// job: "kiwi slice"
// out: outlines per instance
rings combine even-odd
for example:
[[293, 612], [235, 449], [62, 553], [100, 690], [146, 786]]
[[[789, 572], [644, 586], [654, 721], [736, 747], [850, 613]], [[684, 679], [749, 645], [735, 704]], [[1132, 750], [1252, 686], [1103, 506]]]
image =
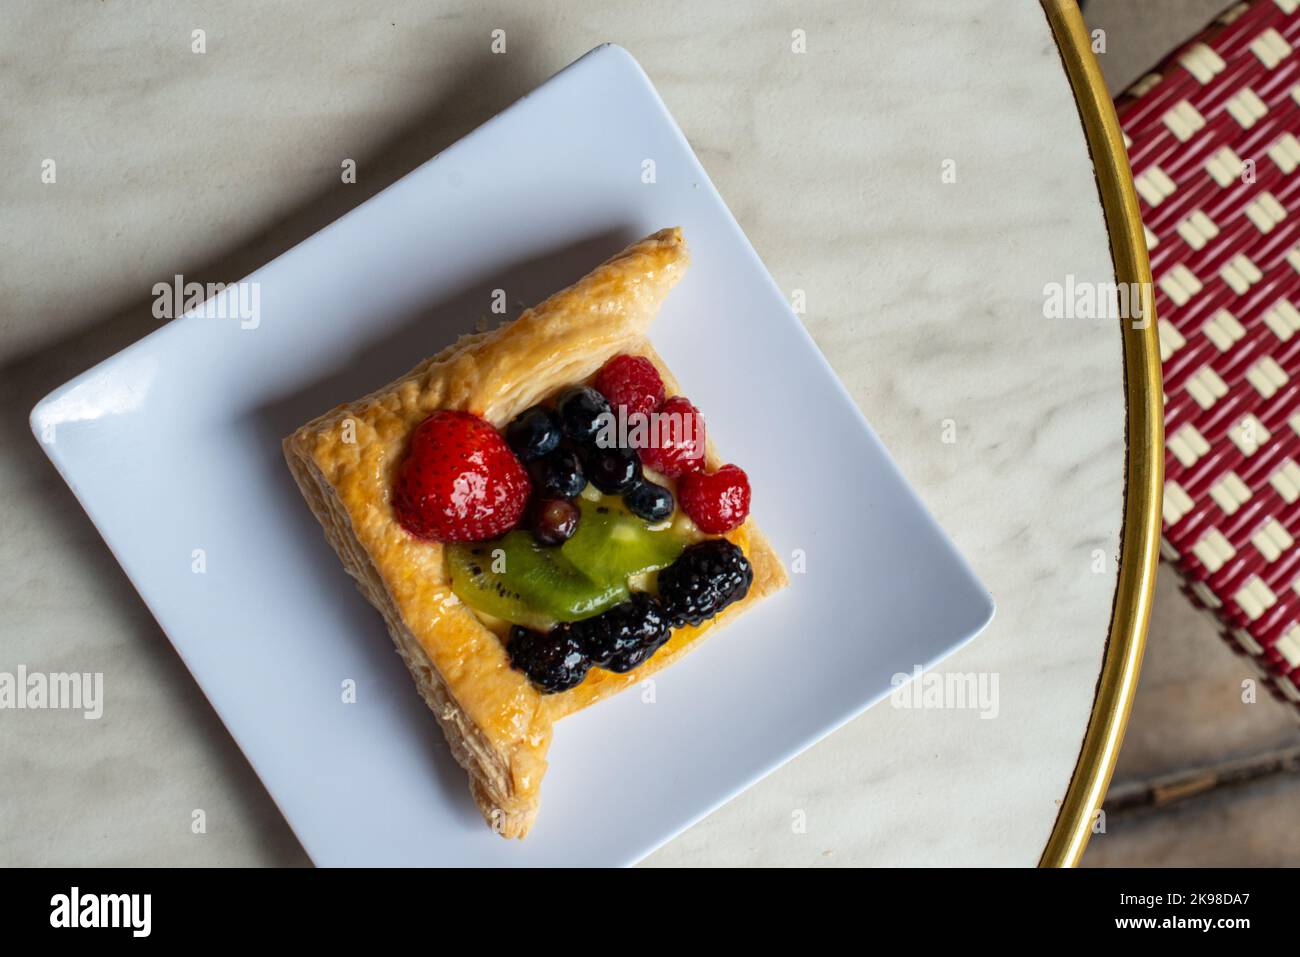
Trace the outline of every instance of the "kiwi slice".
[[581, 513], [576, 533], [559, 548], [563, 557], [592, 581], [606, 583], [626, 583], [629, 577], [658, 570], [672, 564], [685, 548], [686, 540], [668, 521], [653, 527], [629, 511], [618, 496], [608, 495], [590, 498], [585, 495], [576, 500]]
[[542, 547], [529, 532], [516, 530], [494, 541], [450, 546], [446, 550], [453, 592], [471, 608], [515, 624], [541, 630], [549, 628], [559, 621], [573, 621], [594, 616], [628, 598], [626, 579], [594, 581], [573, 565], [559, 548]]

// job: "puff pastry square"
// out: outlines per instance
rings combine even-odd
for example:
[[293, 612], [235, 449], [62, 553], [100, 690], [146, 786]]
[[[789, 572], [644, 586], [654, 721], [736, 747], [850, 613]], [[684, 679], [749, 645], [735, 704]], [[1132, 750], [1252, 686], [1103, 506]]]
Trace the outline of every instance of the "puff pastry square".
[[[636, 682], [681, 657], [714, 628], [740, 614], [788, 581], [779, 559], [751, 519], [727, 536], [745, 551], [755, 573], [749, 594], [703, 626], [676, 628], [669, 642], [642, 666], [624, 675], [593, 668], [583, 683], [565, 693], [542, 695], [509, 661], [502, 638], [452, 593], [442, 546], [414, 538], [400, 526], [390, 503], [390, 489], [412, 430], [436, 409], [472, 411], [500, 428], [518, 413], [561, 388], [589, 379], [609, 357], [622, 352], [644, 355], [658, 366], [670, 396], [682, 391], [644, 336], [662, 301], [687, 268], [688, 251], [680, 229], [671, 227], [639, 241], [512, 322], [492, 331], [466, 336], [381, 390], [328, 412], [297, 430], [283, 442], [286, 460], [304, 496], [351, 576], [384, 618], [398, 650], [446, 736], [454, 757], [469, 773], [471, 794], [491, 827], [505, 837], [523, 837], [534, 822], [552, 729], [557, 720]], [[705, 464], [714, 469], [721, 463], [710, 441]]]

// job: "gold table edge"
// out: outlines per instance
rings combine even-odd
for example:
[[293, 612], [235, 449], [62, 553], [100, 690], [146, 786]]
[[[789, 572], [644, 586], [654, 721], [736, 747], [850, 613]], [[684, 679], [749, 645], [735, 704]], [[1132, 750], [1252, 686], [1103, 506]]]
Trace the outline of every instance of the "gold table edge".
[[[1092, 832], [1093, 823], [1113, 773], [1137, 687], [1155, 585], [1162, 520], [1163, 456], [1163, 388], [1157, 329], [1150, 297], [1143, 297], [1149, 307], [1143, 324], [1122, 320], [1126, 407], [1125, 493], [1118, 574], [1109, 633], [1090, 719], [1072, 778], [1039, 863], [1044, 867], [1072, 867], [1079, 862]], [[1144, 290], [1151, 289], [1151, 273], [1142, 222], [1124, 141], [1114, 107], [1091, 47], [1091, 38], [1075, 0], [1041, 0], [1072, 88], [1093, 161], [1111, 247], [1117, 283], [1141, 283]]]

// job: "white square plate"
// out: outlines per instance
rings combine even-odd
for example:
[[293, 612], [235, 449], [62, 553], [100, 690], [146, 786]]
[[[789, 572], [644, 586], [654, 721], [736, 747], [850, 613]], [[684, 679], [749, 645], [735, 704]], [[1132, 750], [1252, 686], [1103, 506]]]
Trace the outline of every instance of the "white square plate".
[[[641, 69], [624, 49], [609, 45], [595, 49], [522, 100], [372, 199], [247, 278], [261, 286], [259, 323], [185, 315], [52, 393], [32, 411], [33, 429], [314, 859], [321, 865], [602, 865], [634, 862], [891, 691], [892, 676], [932, 664], [974, 636], [992, 617], [992, 600], [910, 489], [770, 278]], [[708, 420], [719, 447], [753, 479], [756, 517], [786, 561], [800, 549], [807, 571], [655, 679], [654, 699], [632, 690], [561, 722], [556, 731], [538, 824], [524, 842], [501, 840], [482, 823], [439, 731], [393, 649], [381, 618], [354, 589], [290, 478], [280, 452], [280, 439], [313, 416], [386, 383], [488, 317], [497, 288], [511, 304], [534, 303], [571, 282], [627, 243], [670, 224], [683, 226], [694, 261], [651, 330], [656, 345]], [[356, 681], [356, 703], [342, 702], [342, 682]], [[642, 181], [646, 160], [654, 162], [654, 183]]]

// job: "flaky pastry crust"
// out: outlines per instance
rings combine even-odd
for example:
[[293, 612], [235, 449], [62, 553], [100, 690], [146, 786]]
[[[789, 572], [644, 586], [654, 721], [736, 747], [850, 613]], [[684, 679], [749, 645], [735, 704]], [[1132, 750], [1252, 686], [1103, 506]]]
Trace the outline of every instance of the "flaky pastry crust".
[[[659, 367], [669, 394], [679, 394], [678, 385], [644, 336], [662, 301], [687, 267], [688, 253], [680, 228], [662, 230], [630, 246], [574, 284], [497, 330], [467, 336], [382, 389], [312, 420], [283, 441], [286, 460], [303, 494], [351, 577], [384, 617], [398, 651], [443, 730], [456, 760], [469, 772], [472, 795], [489, 824], [505, 837], [524, 837], [534, 821], [554, 722], [648, 676], [680, 657], [712, 629], [786, 584], [786, 571], [751, 519], [728, 536], [745, 551], [755, 571], [750, 593], [706, 625], [677, 629], [668, 643], [641, 667], [622, 675], [595, 668], [580, 686], [562, 694], [542, 695], [509, 662], [500, 635], [452, 593], [441, 545], [414, 538], [399, 525], [390, 502], [390, 490], [412, 429], [436, 409], [472, 411], [500, 428], [518, 413], [562, 387], [588, 379], [610, 357], [621, 352], [646, 355]], [[705, 458], [711, 468], [721, 464], [710, 442]]]

